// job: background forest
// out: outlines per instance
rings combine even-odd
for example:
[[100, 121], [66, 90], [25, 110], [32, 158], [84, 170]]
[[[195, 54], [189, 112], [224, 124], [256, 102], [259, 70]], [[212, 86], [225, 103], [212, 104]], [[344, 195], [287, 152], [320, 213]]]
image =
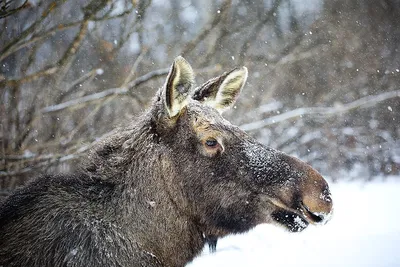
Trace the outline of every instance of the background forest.
[[246, 66], [249, 70], [248, 82], [234, 110], [227, 112], [226, 117], [263, 143], [296, 156], [310, 163], [323, 174], [335, 180], [356, 178], [370, 180], [377, 176], [398, 175], [400, 171], [400, 50], [400, 2], [396, 0], [250, 0], [201, 0], [65, 0], [61, 1], [39, 0], [0, 0], [0, 197], [7, 195], [13, 189], [38, 173], [73, 170], [79, 158], [100, 138], [119, 126], [127, 123], [146, 108], [155, 92], [163, 83], [169, 66], [177, 55], [183, 55], [195, 69], [198, 84], [236, 66]]

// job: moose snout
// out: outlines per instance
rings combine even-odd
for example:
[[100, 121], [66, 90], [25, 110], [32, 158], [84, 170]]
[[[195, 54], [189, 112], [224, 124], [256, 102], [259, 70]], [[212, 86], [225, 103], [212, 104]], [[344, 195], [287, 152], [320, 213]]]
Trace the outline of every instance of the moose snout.
[[302, 188], [302, 198], [300, 202], [300, 209], [305, 218], [312, 224], [324, 224], [328, 222], [331, 218], [333, 211], [333, 203], [331, 195], [328, 184], [320, 174], [316, 171], [310, 167], [306, 178], [303, 183]]

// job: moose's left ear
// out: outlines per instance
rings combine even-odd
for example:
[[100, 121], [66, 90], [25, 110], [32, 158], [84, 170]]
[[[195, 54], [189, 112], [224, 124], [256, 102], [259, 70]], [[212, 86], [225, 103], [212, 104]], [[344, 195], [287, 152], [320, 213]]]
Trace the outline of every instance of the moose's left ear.
[[247, 79], [248, 73], [246, 66], [241, 68], [236, 68], [219, 76], [208, 81], [199, 87], [195, 89], [194, 93], [192, 98], [201, 102], [216, 109], [221, 113], [225, 110], [229, 108], [234, 104], [242, 89]]
[[163, 89], [163, 96], [166, 109], [170, 118], [174, 117], [179, 113], [181, 109], [187, 105], [187, 100], [190, 90], [194, 83], [194, 73], [189, 63], [182, 57], [178, 56], [174, 61], [169, 72], [166, 82]]

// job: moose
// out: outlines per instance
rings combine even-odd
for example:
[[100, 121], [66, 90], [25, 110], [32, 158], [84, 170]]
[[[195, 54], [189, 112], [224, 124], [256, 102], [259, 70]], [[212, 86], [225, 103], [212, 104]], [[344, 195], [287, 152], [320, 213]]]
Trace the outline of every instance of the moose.
[[194, 72], [186, 60], [179, 56], [174, 61], [167, 76], [165, 84], [158, 90], [149, 109], [126, 127], [119, 128], [98, 142], [82, 160], [75, 173], [40, 176], [14, 192], [0, 205], [0, 266], [174, 266], [183, 266], [193, 260], [208, 242], [215, 247], [217, 239], [230, 234], [245, 232], [259, 224], [266, 223], [277, 224], [291, 231], [301, 231], [311, 224], [323, 224], [328, 221], [332, 212], [332, 200], [328, 185], [321, 175], [309, 165], [296, 158], [261, 144], [222, 117], [222, 112], [233, 106], [247, 79], [246, 67], [236, 68], [210, 80], [198, 87], [194, 86]]

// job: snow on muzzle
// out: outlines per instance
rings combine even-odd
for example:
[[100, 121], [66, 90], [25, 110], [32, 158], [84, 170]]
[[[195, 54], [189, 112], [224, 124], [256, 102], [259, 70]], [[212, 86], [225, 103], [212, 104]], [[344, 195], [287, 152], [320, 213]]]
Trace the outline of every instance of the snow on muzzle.
[[331, 217], [333, 209], [333, 204], [331, 195], [328, 184], [320, 174], [308, 164], [296, 158], [279, 151], [269, 148], [263, 147], [260, 145], [253, 144], [247, 148], [251, 148], [251, 152], [246, 153], [249, 159], [249, 165], [254, 178], [253, 180], [263, 191], [262, 199], [266, 202], [272, 203], [275, 208], [271, 215], [276, 222], [296, 231], [306, 228], [308, 224], [314, 224], [318, 225], [327, 223]]

